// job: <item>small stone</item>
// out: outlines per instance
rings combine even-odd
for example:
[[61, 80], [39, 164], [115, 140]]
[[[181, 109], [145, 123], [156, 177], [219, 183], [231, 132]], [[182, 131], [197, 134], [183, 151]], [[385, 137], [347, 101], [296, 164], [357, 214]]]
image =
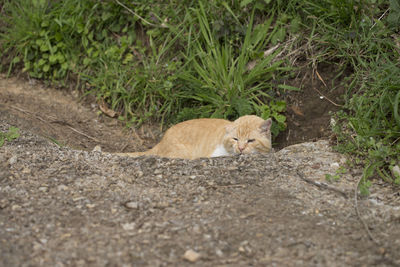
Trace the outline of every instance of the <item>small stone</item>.
[[400, 167], [397, 165], [395, 165], [392, 169], [392, 176], [393, 174], [394, 178], [398, 179], [396, 178], [400, 178]]
[[122, 228], [127, 231], [134, 230], [136, 225], [133, 221], [132, 223], [128, 223], [122, 224]]
[[14, 212], [14, 210], [18, 210], [22, 208], [20, 207], [22, 206], [15, 204], [14, 205], [13, 204], [11, 208]]
[[101, 152], [102, 151], [101, 146], [97, 145], [93, 148], [93, 150], [91, 151], [96, 152]]
[[40, 186], [38, 190], [42, 192], [47, 192], [48, 191], [48, 187], [45, 186], [41, 186], [41, 188]]
[[197, 224], [193, 226], [193, 232], [199, 234], [201, 233], [201, 229], [199, 225], [198, 226]]
[[224, 255], [222, 251], [218, 248], [217, 248], [215, 252], [217, 256], [222, 257]]
[[138, 202], [130, 201], [126, 203], [125, 202], [125, 207], [131, 209], [138, 209], [139, 205], [139, 204]]
[[9, 205], [9, 201], [6, 199], [1, 199], [0, 202], [0, 209], [4, 209], [5, 208]]
[[186, 251], [183, 256], [184, 259], [190, 262], [195, 262], [199, 259], [201, 255], [193, 250], [191, 249], [190, 249]]
[[90, 209], [94, 208], [96, 205], [97, 204], [86, 204], [86, 207]]
[[33, 246], [33, 250], [37, 251], [38, 250], [42, 249], [43, 246], [41, 246], [43, 245], [37, 242], [34, 242]]
[[30, 174], [31, 173], [31, 169], [27, 168], [24, 168], [22, 171], [22, 173], [26, 174]]
[[139, 178], [143, 176], [145, 174], [141, 171], [138, 171], [137, 173], [137, 177], [139, 177]]
[[68, 186], [61, 184], [63, 185], [60, 185], [56, 188], [60, 191], [66, 191], [68, 188]]
[[8, 161], [9, 164], [12, 165], [16, 163], [17, 161], [17, 156], [15, 155], [11, 157]]
[[339, 163], [335, 162], [333, 163], [332, 163], [329, 165], [333, 168], [339, 168], [340, 164], [339, 166]]

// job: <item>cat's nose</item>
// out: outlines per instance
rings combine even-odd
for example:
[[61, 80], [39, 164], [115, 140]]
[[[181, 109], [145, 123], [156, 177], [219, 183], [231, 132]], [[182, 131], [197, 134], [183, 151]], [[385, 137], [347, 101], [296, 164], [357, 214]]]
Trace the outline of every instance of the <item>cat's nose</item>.
[[238, 148], [241, 153], [242, 153], [245, 148], [246, 147], [243, 147], [239, 146]]

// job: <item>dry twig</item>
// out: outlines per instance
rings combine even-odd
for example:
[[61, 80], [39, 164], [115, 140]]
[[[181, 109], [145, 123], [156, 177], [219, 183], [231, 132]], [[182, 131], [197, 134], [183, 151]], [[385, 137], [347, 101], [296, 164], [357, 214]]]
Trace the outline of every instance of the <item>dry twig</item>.
[[48, 117], [52, 119], [52, 121], [51, 121], [44, 119], [41, 117], [36, 113], [29, 111], [23, 109], [15, 106], [9, 106], [12, 108], [23, 113], [29, 114], [30, 115], [43, 122], [49, 124], [52, 128], [51, 123], [55, 123], [64, 125], [70, 129], [71, 130], [81, 135], [98, 143], [100, 143], [100, 141], [99, 140], [84, 133], [76, 129], [71, 126], [66, 122], [58, 120], [55, 118], [50, 116]]
[[319, 182], [306, 178], [304, 174], [299, 170], [296, 170], [297, 173], [300, 178], [304, 181], [308, 183], [318, 187], [322, 189], [329, 190], [342, 196], [347, 199], [348, 198], [347, 193], [339, 189], [324, 183]]

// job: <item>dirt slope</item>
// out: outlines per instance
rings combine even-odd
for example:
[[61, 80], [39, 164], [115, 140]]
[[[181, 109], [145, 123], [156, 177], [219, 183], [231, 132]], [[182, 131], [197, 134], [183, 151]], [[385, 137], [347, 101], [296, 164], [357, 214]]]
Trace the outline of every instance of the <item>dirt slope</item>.
[[[325, 173], [333, 174], [347, 159], [331, 151], [326, 141], [295, 145], [273, 154], [196, 160], [192, 161], [151, 158], [125, 158], [106, 153], [82, 151], [99, 140], [104, 150], [115, 151], [128, 144], [133, 150], [144, 143], [138, 139], [124, 140], [127, 136], [120, 127], [105, 119], [100, 120], [93, 110], [83, 107], [61, 94], [58, 98], [44, 89], [25, 92], [28, 85], [19, 83], [10, 91], [10, 80], [1, 80], [0, 85], [0, 131], [6, 131], [12, 124], [21, 128], [21, 137], [0, 147], [0, 266], [218, 266], [222, 265], [237, 266], [393, 266], [400, 265], [400, 224], [399, 193], [384, 185], [374, 184], [370, 198], [358, 199], [358, 216], [354, 205], [353, 190], [361, 174], [359, 170], [349, 170], [338, 182], [330, 183], [325, 182]], [[70, 132], [53, 130], [57, 120], [68, 122]], [[42, 106], [37, 112], [23, 107], [28, 102]], [[75, 114], [76, 121], [66, 121], [62, 114]], [[118, 145], [107, 147], [108, 138], [114, 138]], [[54, 143], [54, 139], [75, 148], [60, 147]], [[375, 242], [368, 235], [363, 223], [367, 225]], [[69, 108], [64, 111], [63, 101], [68, 101]], [[44, 114], [43, 107], [48, 107], [51, 112]]]

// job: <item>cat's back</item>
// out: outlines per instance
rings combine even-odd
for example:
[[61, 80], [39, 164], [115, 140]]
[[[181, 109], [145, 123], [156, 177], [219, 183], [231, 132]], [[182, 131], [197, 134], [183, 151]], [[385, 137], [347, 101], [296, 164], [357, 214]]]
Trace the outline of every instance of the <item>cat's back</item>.
[[154, 154], [167, 157], [189, 158], [190, 159], [202, 157], [206, 157], [210, 156], [217, 145], [222, 144], [222, 139], [226, 132], [226, 126], [232, 123], [229, 120], [219, 119], [201, 118], [203, 119], [195, 119], [182, 122], [173, 126], [167, 130], [159, 144], [158, 144], [151, 150], [150, 154]]
[[182, 131], [187, 131], [192, 132], [193, 130], [202, 131], [202, 130], [206, 131], [220, 129], [224, 129], [225, 126], [232, 123], [233, 122], [227, 121], [229, 120], [210, 118], [201, 118], [199, 119], [194, 119], [185, 121], [177, 124], [173, 126], [166, 132], [177, 131], [181, 132]]
[[226, 131], [225, 126], [231, 124], [232, 122], [222, 119], [202, 118], [200, 119], [194, 119], [182, 122], [175, 125], [166, 131], [164, 138], [173, 139], [178, 140], [183, 143], [188, 142], [192, 143], [195, 141], [200, 142], [201, 140], [210, 141], [222, 138]]

